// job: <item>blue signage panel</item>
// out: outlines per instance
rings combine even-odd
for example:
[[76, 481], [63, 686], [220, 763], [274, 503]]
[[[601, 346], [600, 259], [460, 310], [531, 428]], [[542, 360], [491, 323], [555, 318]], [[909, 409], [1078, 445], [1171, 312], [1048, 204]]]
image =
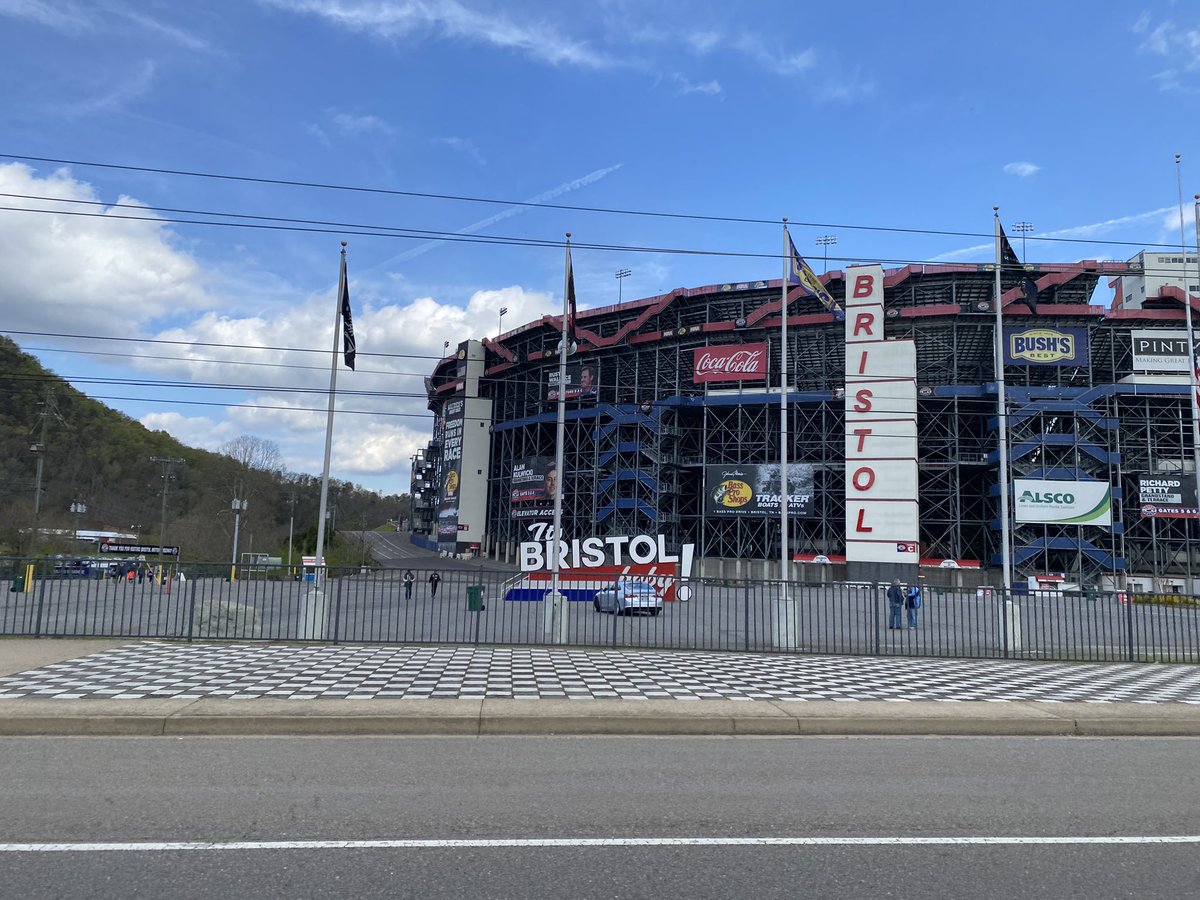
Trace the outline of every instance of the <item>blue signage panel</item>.
[[1090, 363], [1087, 328], [1071, 327], [1054, 328], [1042, 326], [1024, 327], [1004, 327], [1004, 364], [1010, 366], [1086, 366]]

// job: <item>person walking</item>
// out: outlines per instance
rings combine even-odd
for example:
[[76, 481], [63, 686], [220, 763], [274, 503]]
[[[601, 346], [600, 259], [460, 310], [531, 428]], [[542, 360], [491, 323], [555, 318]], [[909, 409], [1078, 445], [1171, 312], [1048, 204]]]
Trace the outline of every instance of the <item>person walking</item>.
[[901, 629], [901, 611], [905, 602], [904, 594], [899, 579], [895, 577], [887, 592], [887, 596], [889, 611], [889, 630]]
[[415, 580], [415, 576], [411, 569], [406, 569], [402, 578], [404, 585], [406, 600], [411, 600], [413, 587]]
[[904, 604], [907, 611], [907, 616], [908, 628], [911, 630], [916, 630], [918, 626], [918, 612], [922, 603], [921, 591], [919, 586], [915, 584], [908, 588], [905, 598]]
[[437, 591], [441, 578], [437, 572], [432, 572], [429, 577], [428, 581], [430, 586], [430, 594], [431, 598], [436, 596]]

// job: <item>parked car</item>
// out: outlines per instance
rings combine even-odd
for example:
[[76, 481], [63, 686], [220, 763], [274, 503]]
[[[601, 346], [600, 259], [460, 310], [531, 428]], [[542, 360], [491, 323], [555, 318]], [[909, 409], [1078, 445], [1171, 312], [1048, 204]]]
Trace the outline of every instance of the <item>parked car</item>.
[[635, 580], [623, 580], [596, 591], [593, 601], [594, 609], [599, 612], [612, 612], [617, 615], [639, 611], [645, 611], [657, 617], [663, 607], [662, 597], [652, 584]]

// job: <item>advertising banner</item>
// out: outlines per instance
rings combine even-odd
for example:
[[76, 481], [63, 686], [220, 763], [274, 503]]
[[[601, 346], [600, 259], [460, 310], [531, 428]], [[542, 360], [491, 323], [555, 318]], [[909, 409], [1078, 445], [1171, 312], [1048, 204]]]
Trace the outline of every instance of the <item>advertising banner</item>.
[[1187, 332], [1183, 330], [1145, 329], [1131, 331], [1132, 353], [1133, 357], [1132, 368], [1134, 372], [1155, 373], [1188, 373], [1188, 347]]
[[[596, 363], [567, 363], [566, 376], [565, 400], [570, 400], [595, 401], [599, 382]], [[546, 400], [557, 401], [559, 397], [559, 379], [560, 373], [557, 365], [548, 370]]]
[[554, 492], [557, 488], [557, 473], [553, 461], [540, 457], [529, 457], [514, 461], [510, 479], [510, 516], [511, 520], [540, 519], [549, 519], [553, 517]]
[[1004, 332], [1004, 364], [1014, 366], [1088, 366], [1090, 361], [1087, 329], [1082, 327], [1049, 328], [1040, 326], [1029, 328], [1005, 327]]
[[1200, 518], [1200, 504], [1198, 504], [1195, 478], [1190, 475], [1176, 475], [1178, 476], [1138, 477], [1138, 489], [1142, 518]]
[[457, 397], [446, 401], [443, 411], [442, 439], [443, 447], [441, 483], [439, 487], [438, 528], [439, 543], [458, 543], [458, 524], [465, 411], [465, 398]]
[[1111, 526], [1111, 487], [1108, 482], [1023, 479], [1014, 479], [1014, 521], [1021, 523], [1090, 525], [1106, 527]]
[[693, 355], [693, 383], [699, 383], [753, 380], [764, 381], [767, 377], [768, 356], [766, 343], [752, 343], [694, 348]]
[[[705, 515], [775, 517], [780, 515], [781, 493], [780, 464], [749, 464], [745, 465], [709, 465], [705, 467]], [[813, 515], [814, 471], [812, 464], [794, 463], [788, 466], [789, 514], [798, 518]]]

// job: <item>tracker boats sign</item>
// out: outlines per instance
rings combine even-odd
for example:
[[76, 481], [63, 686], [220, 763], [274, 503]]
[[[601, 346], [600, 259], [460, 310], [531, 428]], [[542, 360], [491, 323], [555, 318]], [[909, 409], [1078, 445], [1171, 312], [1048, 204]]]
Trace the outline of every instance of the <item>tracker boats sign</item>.
[[694, 348], [693, 383], [699, 383], [756, 380], [765, 380], [767, 375], [767, 345], [763, 343], [752, 343]]

